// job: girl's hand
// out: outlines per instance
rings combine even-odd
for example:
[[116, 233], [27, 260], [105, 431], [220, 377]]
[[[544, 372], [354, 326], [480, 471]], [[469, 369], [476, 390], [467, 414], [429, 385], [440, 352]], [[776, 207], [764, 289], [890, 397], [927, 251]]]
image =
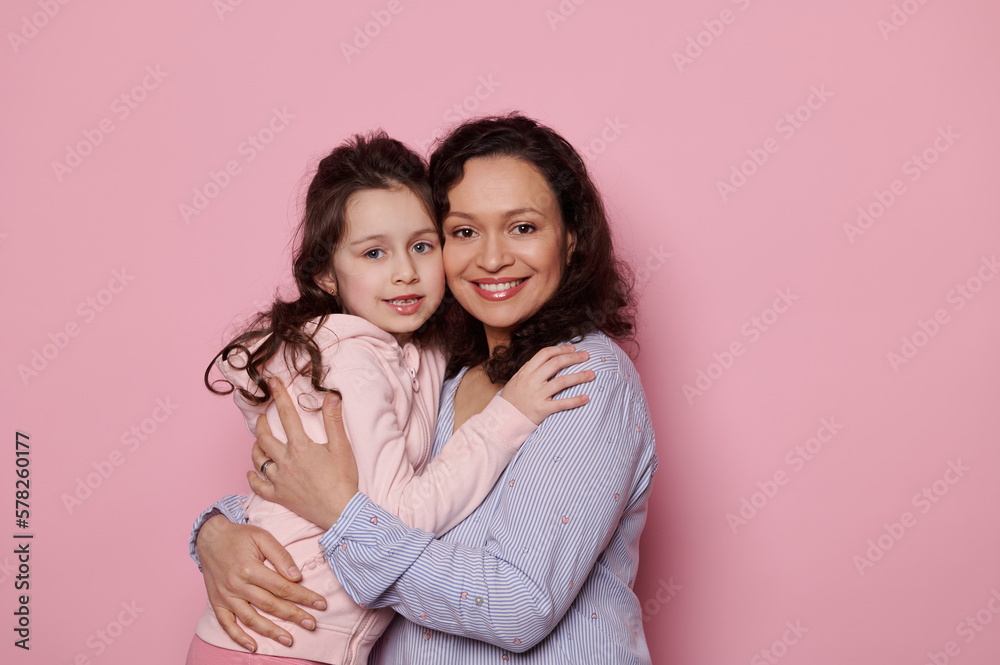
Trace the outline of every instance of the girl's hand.
[[512, 404], [538, 426], [548, 416], [558, 412], [583, 406], [589, 401], [586, 394], [560, 399], [552, 399], [552, 396], [567, 388], [593, 380], [596, 374], [591, 370], [556, 376], [560, 370], [588, 359], [590, 355], [585, 351], [576, 352], [572, 344], [542, 348], [513, 376], [503, 389], [501, 396]]
[[[303, 430], [301, 420], [288, 394], [280, 380], [273, 378], [269, 382], [281, 422], [288, 437], [287, 445], [273, 436], [264, 416], [258, 418], [256, 430], [257, 439], [252, 451], [252, 459], [256, 470], [247, 474], [248, 481], [253, 491], [266, 500], [278, 503], [326, 530], [334, 524], [347, 504], [358, 493], [358, 473], [355, 459], [343, 426], [340, 394], [327, 392], [322, 408], [328, 443], [324, 445], [313, 442]], [[258, 471], [267, 460], [274, 461], [266, 467], [266, 475], [262, 477]]]
[[[292, 640], [290, 634], [259, 614], [258, 609], [275, 617], [294, 622], [310, 630], [316, 627], [314, 618], [294, 603], [313, 607], [320, 610], [327, 608], [323, 597], [294, 582], [302, 578], [289, 553], [267, 532], [254, 526], [233, 524], [223, 516], [217, 515], [205, 522], [198, 534], [196, 544], [209, 600], [218, 620], [230, 638], [249, 651], [256, 652], [257, 644], [237, 623], [237, 618], [245, 627], [290, 647]], [[267, 567], [264, 560], [270, 561], [281, 574]]]

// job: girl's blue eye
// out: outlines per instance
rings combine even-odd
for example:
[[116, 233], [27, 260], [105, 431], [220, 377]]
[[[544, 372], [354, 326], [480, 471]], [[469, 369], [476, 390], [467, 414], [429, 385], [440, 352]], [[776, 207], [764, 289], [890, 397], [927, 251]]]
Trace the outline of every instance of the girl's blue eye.
[[370, 259], [376, 259], [380, 258], [384, 255], [384, 251], [380, 249], [372, 249], [365, 252], [364, 256]]
[[432, 245], [427, 242], [418, 242], [413, 246], [412, 250], [416, 253], [421, 254], [430, 252], [432, 249]]

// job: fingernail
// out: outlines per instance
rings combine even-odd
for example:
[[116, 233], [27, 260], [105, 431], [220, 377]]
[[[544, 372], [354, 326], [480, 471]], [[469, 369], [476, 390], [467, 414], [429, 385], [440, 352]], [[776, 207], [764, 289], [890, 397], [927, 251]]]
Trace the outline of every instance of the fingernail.
[[278, 638], [278, 641], [282, 644], [287, 647], [290, 647], [292, 644], [292, 640], [288, 637], [283, 635]]
[[339, 393], [334, 392], [330, 392], [327, 397], [327, 401], [329, 408], [336, 408], [340, 405], [341, 401], [341, 397]]
[[326, 602], [322, 600], [318, 600], [311, 605], [316, 609], [322, 611], [326, 610], [327, 606]]
[[314, 630], [316, 623], [311, 619], [302, 619], [301, 623], [302, 627], [308, 630]]
[[273, 389], [277, 386], [276, 385], [274, 377], [267, 377], [265, 380], [269, 388]]
[[255, 645], [249, 642], [243, 642], [242, 644], [244, 648], [252, 653], [256, 651]]
[[288, 572], [290, 576], [295, 577], [297, 577], [301, 575], [301, 573], [297, 566], [293, 565], [288, 568]]

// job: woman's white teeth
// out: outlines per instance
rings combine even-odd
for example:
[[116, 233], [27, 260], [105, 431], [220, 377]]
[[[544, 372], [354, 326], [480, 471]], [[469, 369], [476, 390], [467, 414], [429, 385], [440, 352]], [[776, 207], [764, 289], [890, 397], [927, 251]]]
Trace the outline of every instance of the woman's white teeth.
[[515, 287], [524, 281], [523, 279], [514, 281], [502, 283], [483, 283], [478, 285], [481, 289], [492, 292], [497, 292], [507, 290]]

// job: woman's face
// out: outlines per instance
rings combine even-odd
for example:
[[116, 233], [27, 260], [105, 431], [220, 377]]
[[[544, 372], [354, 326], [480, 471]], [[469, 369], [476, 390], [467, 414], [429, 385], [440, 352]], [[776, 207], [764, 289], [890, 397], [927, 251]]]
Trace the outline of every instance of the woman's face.
[[463, 307], [484, 325], [491, 350], [496, 343], [507, 343], [512, 331], [539, 310], [556, 291], [575, 241], [564, 225], [557, 200], [542, 174], [528, 162], [513, 157], [472, 158], [464, 164], [464, 177], [448, 193], [450, 212], [442, 222], [445, 240], [443, 255], [446, 276], [452, 292]]

